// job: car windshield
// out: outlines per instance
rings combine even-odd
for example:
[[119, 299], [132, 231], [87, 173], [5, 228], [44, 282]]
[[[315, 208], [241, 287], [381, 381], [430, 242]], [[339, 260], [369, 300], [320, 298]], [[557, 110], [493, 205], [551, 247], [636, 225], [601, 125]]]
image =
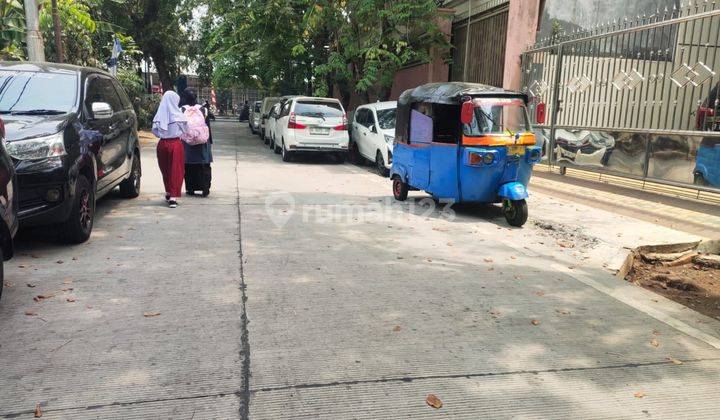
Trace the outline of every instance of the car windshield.
[[296, 115], [314, 117], [342, 117], [343, 113], [341, 105], [337, 102], [325, 101], [298, 101], [295, 107], [294, 111]]
[[474, 101], [475, 109], [474, 117], [471, 124], [464, 124], [464, 134], [470, 136], [481, 136], [489, 134], [511, 134], [530, 131], [530, 128], [524, 102], [520, 99], [477, 99]]
[[396, 114], [396, 109], [394, 108], [392, 109], [387, 109], [379, 110], [375, 113], [377, 113], [378, 122], [380, 129], [384, 130], [393, 129], [395, 128]]
[[33, 72], [0, 71], [0, 113], [27, 114], [63, 114], [73, 111], [76, 106], [77, 84], [77, 77], [72, 74]]

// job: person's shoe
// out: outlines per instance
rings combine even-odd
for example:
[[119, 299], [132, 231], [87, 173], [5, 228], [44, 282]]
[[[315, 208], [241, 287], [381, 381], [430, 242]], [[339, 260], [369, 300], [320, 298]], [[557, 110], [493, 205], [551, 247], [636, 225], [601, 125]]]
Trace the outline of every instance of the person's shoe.
[[176, 200], [170, 199], [168, 202], [170, 208], [177, 208], [178, 206], [178, 204]]
[[165, 196], [165, 200], [168, 204], [170, 202], [170, 198], [171, 198], [169, 194], [166, 194]]

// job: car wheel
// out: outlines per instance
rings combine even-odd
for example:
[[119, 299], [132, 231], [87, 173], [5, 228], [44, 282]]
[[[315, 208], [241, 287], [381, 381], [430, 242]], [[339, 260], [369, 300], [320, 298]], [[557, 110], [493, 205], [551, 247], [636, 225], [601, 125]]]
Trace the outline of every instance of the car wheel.
[[278, 146], [273, 140], [273, 144], [272, 148], [275, 154], [281, 154], [281, 150], [280, 146]]
[[284, 141], [282, 141], [281, 148], [281, 154], [283, 162], [291, 162], [293, 157], [292, 152], [286, 150], [285, 146]]
[[269, 140], [268, 147], [272, 150], [276, 149], [275, 148], [275, 141], [273, 137], [271, 136]]
[[123, 197], [131, 199], [139, 196], [140, 194], [142, 170], [141, 169], [141, 161], [139, 152], [136, 151], [133, 156], [132, 169], [129, 177], [120, 184], [120, 192]]
[[389, 173], [389, 171], [385, 166], [384, 158], [383, 157], [381, 152], [377, 150], [376, 157], [376, 163], [375, 161], [377, 172], [378, 174], [383, 177], [388, 177]]
[[694, 185], [699, 186], [709, 186], [709, 184], [702, 174], [703, 173], [695, 173], [694, 176]]
[[260, 136], [264, 143], [264, 144], [268, 144], [269, 140], [264, 129], [261, 129]]
[[348, 147], [348, 159], [350, 163], [358, 165], [363, 162], [362, 161], [362, 157], [359, 152], [358, 146], [357, 145], [354, 141], [350, 141]]
[[566, 175], [567, 171], [567, 167], [565, 166], [560, 166], [559, 171], [560, 175]]
[[347, 154], [345, 153], [340, 153], [335, 156], [338, 163], [343, 164], [346, 162], [347, 158]]
[[75, 189], [76, 191], [69, 219], [64, 223], [62, 236], [65, 242], [77, 244], [85, 242], [89, 239], [93, 227], [95, 211], [95, 188], [84, 175], [78, 175]]
[[505, 217], [507, 221], [510, 225], [515, 227], [519, 227], [523, 226], [526, 222], [528, 218], [528, 209], [526, 200], [522, 199], [523, 200], [504, 200], [503, 205], [503, 212]]
[[394, 198], [398, 201], [405, 201], [408, 196], [409, 188], [408, 184], [404, 182], [398, 177], [393, 179], [393, 192]]

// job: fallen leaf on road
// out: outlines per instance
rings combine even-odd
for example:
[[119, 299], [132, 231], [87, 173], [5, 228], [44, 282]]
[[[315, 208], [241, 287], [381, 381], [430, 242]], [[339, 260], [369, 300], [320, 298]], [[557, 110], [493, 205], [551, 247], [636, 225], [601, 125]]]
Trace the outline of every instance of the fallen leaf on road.
[[31, 283], [27, 283], [27, 287], [32, 288], [36, 287], [36, 285]]
[[555, 310], [558, 314], [563, 315], [569, 315], [570, 313], [570, 311], [563, 309], [557, 309]]
[[489, 258], [485, 258], [484, 261], [488, 263], [492, 263], [493, 261], [493, 259]]
[[438, 409], [442, 408], [443, 404], [441, 400], [436, 396], [433, 394], [429, 394], [426, 398], [426, 403], [430, 406], [434, 408]]
[[26, 267], [28, 266], [24, 265], [20, 264], [22, 265], [18, 265], [18, 268], [22, 268], [20, 269], [24, 268], [28, 268]]
[[14, 283], [8, 281], [4, 283], [4, 286], [10, 288], [14, 286]]
[[36, 316], [37, 314], [37, 312], [32, 310], [27, 310], [29, 311], [25, 311], [25, 315], [30, 316]]
[[70, 303], [76, 302], [76, 298], [72, 297], [70, 297], [65, 300]]
[[501, 314], [502, 313], [498, 310], [494, 309], [489, 311], [490, 315], [494, 318], [498, 318]]
[[656, 339], [652, 339], [650, 342], [651, 345], [655, 347], [659, 347], [660, 344], [658, 340]]
[[534, 320], [531, 320], [531, 324], [536, 326], [540, 324], [540, 321], [536, 319], [532, 319]]
[[42, 417], [43, 414], [41, 409], [40, 404], [36, 404], [35, 410], [34, 413], [34, 417], [37, 418]]
[[653, 336], [654, 335], [658, 336], [661, 335], [661, 332], [657, 330], [653, 330], [652, 334], [653, 332]]
[[71, 284], [73, 281], [70, 279], [65, 279], [63, 282], [63, 284]]
[[394, 333], [395, 332], [397, 332], [401, 331], [401, 326], [397, 325], [393, 328]]
[[543, 297], [545, 294], [546, 293], [542, 291], [539, 291], [535, 292], [535, 295], [539, 297]]
[[634, 397], [637, 398], [641, 398], [645, 397], [645, 393], [643, 391], [639, 391], [639, 392], [634, 393]]
[[58, 264], [62, 264], [65, 262], [63, 260], [59, 260], [55, 262]]
[[161, 315], [161, 313], [159, 312], [146, 312], [142, 315], [145, 317], [155, 317]]
[[667, 360], [671, 363], [675, 365], [681, 365], [684, 363], [681, 360], [670, 357], [668, 357]]
[[510, 256], [510, 259], [514, 260], [518, 258], [515, 256]]

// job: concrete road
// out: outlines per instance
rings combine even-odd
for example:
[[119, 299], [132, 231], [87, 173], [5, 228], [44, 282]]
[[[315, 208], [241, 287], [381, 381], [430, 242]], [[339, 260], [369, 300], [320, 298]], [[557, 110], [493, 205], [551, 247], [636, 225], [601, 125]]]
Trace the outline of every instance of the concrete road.
[[[0, 307], [0, 417], [30, 418], [39, 403], [46, 418], [327, 418], [579, 418], [715, 418], [720, 405], [720, 323], [613, 277], [607, 269], [624, 256], [623, 247], [647, 243], [687, 240], [695, 237], [611, 212], [537, 193], [530, 200], [531, 221], [522, 229], [510, 229], [495, 206], [434, 209], [422, 193], [412, 193], [408, 203], [393, 203], [389, 182], [364, 168], [315, 158], [285, 164], [243, 126], [233, 122], [217, 122], [214, 131], [216, 137], [213, 192], [209, 199], [184, 198], [178, 210], [165, 209], [151, 144], [144, 148], [143, 194], [138, 200], [103, 199], [92, 241], [77, 247], [60, 246], [36, 233], [20, 238], [17, 257], [7, 265], [7, 286]], [[439, 410], [425, 404], [429, 393], [444, 401]], [[39, 294], [54, 294], [50, 299], [32, 300]]]

